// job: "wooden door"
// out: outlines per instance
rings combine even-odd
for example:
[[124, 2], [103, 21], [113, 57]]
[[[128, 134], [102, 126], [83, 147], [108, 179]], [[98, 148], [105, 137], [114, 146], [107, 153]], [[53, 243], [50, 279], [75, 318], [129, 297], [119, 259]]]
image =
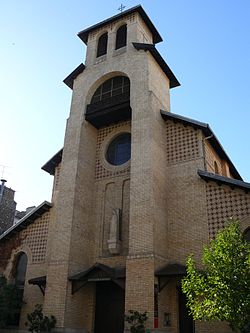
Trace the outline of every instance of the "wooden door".
[[124, 318], [125, 296], [125, 291], [113, 282], [109, 281], [103, 282], [96, 282], [96, 295], [95, 318], [95, 324], [94, 333], [123, 333], [124, 329]]
[[186, 298], [185, 296], [179, 288], [178, 292], [179, 304], [179, 333], [194, 333], [194, 323], [191, 315], [189, 315], [187, 306], [186, 305]]

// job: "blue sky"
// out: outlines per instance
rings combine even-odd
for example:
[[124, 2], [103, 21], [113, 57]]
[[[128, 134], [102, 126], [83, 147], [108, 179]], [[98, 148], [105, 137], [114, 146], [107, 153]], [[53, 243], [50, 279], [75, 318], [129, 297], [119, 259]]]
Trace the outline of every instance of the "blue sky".
[[[69, 112], [71, 97], [71, 90], [61, 82], [67, 75], [85, 59], [85, 46], [76, 34], [87, 27], [118, 13], [119, 1], [43, 0], [10, 0], [1, 2], [0, 11], [0, 108], [1, 115], [0, 144], [0, 165], [6, 165], [4, 176], [8, 181], [7, 185], [16, 190], [16, 200], [20, 210], [28, 206], [40, 204], [43, 200], [50, 200], [52, 181], [52, 177], [39, 168], [63, 146], [65, 125]], [[250, 182], [250, 153], [249, 149], [250, 105], [250, 0], [213, 0], [152, 1], [146, 0], [140, 2], [154, 23], [164, 40], [156, 46], [181, 83], [181, 87], [171, 90], [171, 111], [192, 118], [209, 123], [245, 181]], [[138, 4], [136, 1], [129, 0], [123, 2], [127, 9]]]

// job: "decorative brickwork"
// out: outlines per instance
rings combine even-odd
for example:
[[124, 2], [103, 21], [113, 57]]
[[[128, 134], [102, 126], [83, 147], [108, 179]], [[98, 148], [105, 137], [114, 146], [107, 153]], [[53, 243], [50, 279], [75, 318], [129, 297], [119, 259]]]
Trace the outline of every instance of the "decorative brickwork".
[[242, 191], [238, 190], [233, 190], [226, 186], [219, 186], [213, 183], [206, 184], [207, 206], [208, 216], [209, 234], [212, 239], [219, 230], [225, 226], [225, 222], [231, 217], [242, 219], [250, 214], [250, 195], [246, 194]]
[[23, 241], [23, 244], [27, 245], [30, 249], [32, 254], [32, 263], [41, 263], [45, 261], [47, 242], [48, 233], [49, 219], [49, 212], [46, 213], [42, 215], [38, 220], [22, 232], [22, 237], [25, 237]]
[[167, 162], [169, 164], [174, 164], [182, 162], [193, 159], [200, 158], [198, 131], [193, 129], [192, 127], [186, 126], [169, 121], [166, 121], [166, 132], [167, 136], [166, 140]]
[[106, 146], [112, 137], [120, 132], [124, 131], [128, 131], [130, 126], [130, 121], [126, 122], [120, 123], [100, 129], [98, 133], [97, 142], [96, 166], [95, 171], [95, 176], [96, 180], [129, 174], [130, 170], [130, 166], [128, 163], [124, 166], [114, 167], [108, 164], [105, 159], [105, 152]]

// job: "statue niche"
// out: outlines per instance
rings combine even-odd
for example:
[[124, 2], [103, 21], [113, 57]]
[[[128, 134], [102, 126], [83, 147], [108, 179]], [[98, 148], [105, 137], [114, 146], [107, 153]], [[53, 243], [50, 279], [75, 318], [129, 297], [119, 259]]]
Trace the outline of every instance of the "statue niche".
[[119, 254], [121, 250], [121, 236], [120, 238], [121, 230], [121, 209], [116, 209], [118, 208], [114, 209], [113, 208], [111, 220], [110, 221], [109, 238], [107, 242], [109, 251], [111, 254]]

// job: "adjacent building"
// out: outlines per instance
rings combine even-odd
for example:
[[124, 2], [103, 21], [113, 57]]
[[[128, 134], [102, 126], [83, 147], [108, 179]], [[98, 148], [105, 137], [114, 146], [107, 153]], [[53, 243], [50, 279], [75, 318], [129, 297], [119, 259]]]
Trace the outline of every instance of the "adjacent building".
[[1, 179], [0, 190], [0, 235], [6, 230], [13, 225], [16, 207], [16, 203], [14, 199], [15, 193], [15, 191], [5, 185], [6, 181], [5, 179]]

